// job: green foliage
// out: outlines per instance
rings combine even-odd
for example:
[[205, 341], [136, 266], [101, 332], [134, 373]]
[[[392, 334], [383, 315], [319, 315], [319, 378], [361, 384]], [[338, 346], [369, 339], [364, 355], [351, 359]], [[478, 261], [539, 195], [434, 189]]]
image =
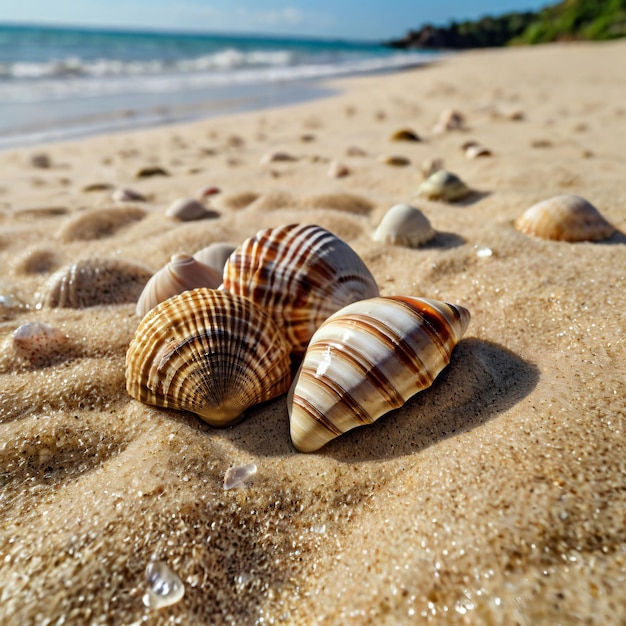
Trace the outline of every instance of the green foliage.
[[428, 25], [417, 31], [410, 32], [405, 39], [389, 44], [399, 47], [448, 48], [471, 48], [523, 44], [535, 44], [568, 40], [607, 40], [626, 36], [626, 0], [564, 0], [536, 12], [510, 13], [497, 17], [484, 17], [476, 21], [452, 22], [447, 26], [439, 27]]

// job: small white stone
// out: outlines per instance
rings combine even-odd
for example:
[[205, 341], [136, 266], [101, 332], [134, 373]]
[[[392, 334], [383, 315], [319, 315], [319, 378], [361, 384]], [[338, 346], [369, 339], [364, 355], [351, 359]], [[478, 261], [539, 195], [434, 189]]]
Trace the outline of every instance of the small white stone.
[[242, 466], [232, 467], [227, 470], [224, 477], [224, 483], [223, 488], [227, 490], [235, 488], [242, 487], [250, 477], [256, 474], [257, 470], [257, 466], [253, 462]]

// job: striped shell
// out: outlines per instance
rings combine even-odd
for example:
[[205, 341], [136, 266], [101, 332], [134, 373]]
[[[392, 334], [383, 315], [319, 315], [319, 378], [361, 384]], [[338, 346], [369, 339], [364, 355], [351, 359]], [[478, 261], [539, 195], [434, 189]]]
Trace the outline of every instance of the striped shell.
[[434, 238], [436, 234], [428, 219], [418, 208], [405, 204], [396, 204], [388, 210], [372, 237], [374, 241], [378, 241], [394, 245], [414, 248], [426, 243]]
[[515, 227], [523, 233], [544, 239], [574, 242], [583, 241], [596, 241], [610, 238], [616, 230], [600, 213], [592, 204], [582, 197], [574, 195], [560, 195], [543, 201], [532, 206], [515, 221]]
[[186, 291], [201, 287], [216, 288], [221, 284], [221, 273], [214, 269], [198, 261], [193, 257], [183, 254], [172, 255], [170, 262], [152, 276], [146, 285], [137, 302], [136, 314], [142, 318], [150, 310], [168, 298]]
[[278, 326], [282, 328], [291, 344], [293, 352], [298, 355], [303, 354], [311, 337], [324, 320], [336, 311], [355, 301], [376, 296], [379, 292], [375, 280], [362, 260], [350, 246], [333, 234], [319, 226], [294, 224], [262, 230], [242, 243], [229, 258], [224, 269], [223, 286], [229, 292], [248, 297], [271, 314]]
[[121, 259], [89, 258], [74, 263], [61, 269], [50, 277], [39, 300], [37, 307], [85, 308], [93, 306], [136, 302], [144, 287], [150, 278], [150, 272], [139, 266]]
[[270, 316], [256, 306], [250, 300], [221, 291], [201, 288], [172, 297], [151, 310], [142, 320], [128, 349], [126, 357], [126, 384], [128, 393], [137, 400], [155, 406], [194, 412], [211, 425], [222, 426], [238, 421], [247, 408], [285, 393], [290, 383], [290, 369], [289, 346]]
[[401, 406], [416, 393], [429, 387], [449, 362], [452, 350], [461, 338], [469, 324], [470, 314], [464, 307], [433, 300], [410, 297], [395, 296], [374, 298], [349, 305], [329, 318], [313, 336], [303, 362], [290, 391], [288, 401], [291, 437], [295, 447], [302, 452], [315, 451], [334, 438], [355, 427], [370, 424], [388, 412]]
[[417, 191], [417, 196], [432, 200], [439, 200], [447, 202], [452, 202], [460, 200], [471, 194], [471, 189], [456, 175], [446, 170], [442, 169], [435, 172], [420, 185]]

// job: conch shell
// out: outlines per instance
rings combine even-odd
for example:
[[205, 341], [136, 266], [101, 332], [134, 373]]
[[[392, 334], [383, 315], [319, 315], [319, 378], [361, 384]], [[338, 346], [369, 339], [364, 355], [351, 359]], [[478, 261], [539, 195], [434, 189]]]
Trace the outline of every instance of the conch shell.
[[309, 452], [317, 450], [334, 438], [355, 427], [370, 424], [388, 412], [401, 406], [416, 393], [429, 387], [449, 362], [453, 348], [461, 339], [470, 321], [470, 313], [464, 307], [434, 300], [412, 297], [395, 296], [375, 298], [354, 303], [331, 316], [313, 336], [299, 371], [289, 392], [288, 403], [291, 438], [298, 451]]
[[224, 426], [238, 421], [247, 408], [282, 394], [288, 390], [291, 378], [290, 369], [289, 345], [269, 315], [256, 306], [251, 300], [222, 291], [201, 288], [172, 297], [151, 310], [142, 320], [128, 349], [126, 357], [126, 384], [128, 393], [135, 399], [154, 406], [191, 411], [213, 426]]
[[597, 241], [609, 238], [614, 234], [615, 229], [600, 213], [592, 204], [582, 197], [574, 195], [560, 195], [540, 202], [532, 206], [515, 221], [515, 227], [525, 234], [545, 239], [574, 242], [585, 241]]
[[235, 250], [225, 265], [223, 277], [223, 288], [232, 293], [247, 297], [269, 313], [286, 335], [296, 356], [303, 354], [312, 335], [331, 314], [352, 302], [377, 296], [379, 292], [375, 279], [359, 256], [350, 246], [333, 234], [318, 226], [293, 224], [262, 230], [245, 241]]
[[136, 313], [139, 317], [143, 317], [150, 310], [168, 298], [186, 291], [201, 287], [216, 288], [221, 284], [221, 272], [198, 261], [194, 257], [183, 254], [174, 254], [169, 262], [152, 276], [144, 288], [137, 302]]

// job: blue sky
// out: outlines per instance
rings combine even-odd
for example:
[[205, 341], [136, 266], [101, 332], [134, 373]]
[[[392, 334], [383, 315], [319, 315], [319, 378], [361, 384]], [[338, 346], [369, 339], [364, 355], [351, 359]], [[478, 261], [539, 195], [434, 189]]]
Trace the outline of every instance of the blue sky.
[[451, 19], [475, 18], [488, 14], [496, 15], [512, 10], [536, 9], [552, 3], [548, 0], [313, 0], [128, 0], [0, 0], [0, 21], [100, 26], [115, 26], [137, 28], [179, 29], [212, 32], [250, 32], [280, 35], [301, 35], [358, 39], [382, 39], [401, 36], [409, 30], [425, 23], [445, 24]]

